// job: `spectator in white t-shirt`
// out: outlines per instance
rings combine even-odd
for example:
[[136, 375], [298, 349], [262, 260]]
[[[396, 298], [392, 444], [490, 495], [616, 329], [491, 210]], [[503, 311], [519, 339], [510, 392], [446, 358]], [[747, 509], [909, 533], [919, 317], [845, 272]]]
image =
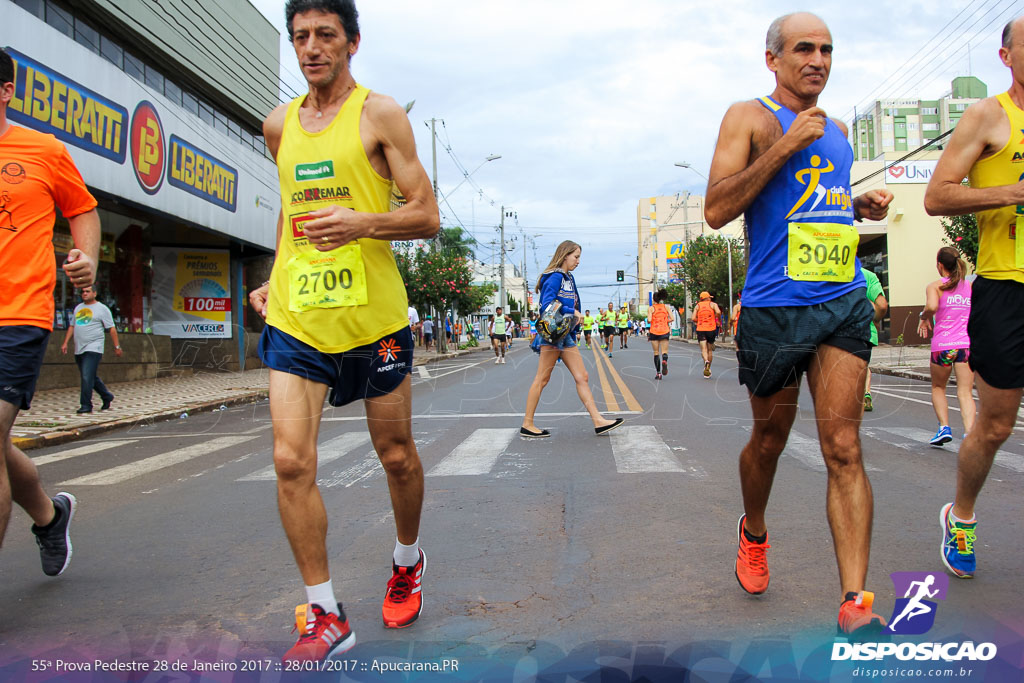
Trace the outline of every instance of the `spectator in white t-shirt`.
[[434, 324], [429, 315], [428, 314], [422, 324], [425, 350], [429, 351], [431, 346], [433, 335], [433, 330]]
[[75, 359], [81, 375], [81, 385], [80, 407], [76, 414], [92, 413], [92, 394], [94, 390], [99, 394], [102, 401], [101, 410], [108, 410], [114, 397], [97, 375], [98, 366], [104, 352], [105, 330], [109, 330], [115, 347], [115, 355], [120, 357], [122, 352], [112, 315], [108, 307], [96, 300], [96, 292], [94, 284], [81, 289], [82, 302], [74, 310], [74, 321], [68, 327], [61, 351], [66, 355], [69, 342], [73, 334], [75, 345]]

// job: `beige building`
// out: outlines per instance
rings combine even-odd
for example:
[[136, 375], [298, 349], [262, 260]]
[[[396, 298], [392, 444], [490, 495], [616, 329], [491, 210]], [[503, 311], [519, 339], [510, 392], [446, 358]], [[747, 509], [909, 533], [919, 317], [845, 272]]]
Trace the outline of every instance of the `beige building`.
[[[672, 271], [672, 263], [684, 254], [686, 242], [699, 236], [716, 232], [704, 220], [704, 197], [684, 192], [676, 195], [646, 198], [639, 201], [637, 211], [637, 252], [639, 256], [638, 271], [640, 283], [638, 290], [641, 312], [650, 302], [651, 296], [656, 289], [678, 281]], [[723, 236], [742, 241], [743, 236], [742, 220], [737, 219], [717, 232]]]
[[[860, 224], [861, 242], [858, 252], [862, 265], [878, 274], [886, 294], [890, 309], [880, 339], [894, 344], [901, 333], [905, 344], [925, 343], [917, 334], [918, 314], [925, 304], [925, 285], [938, 278], [935, 266], [935, 254], [943, 245], [944, 232], [939, 218], [928, 216], [924, 208], [924, 196], [927, 185], [941, 152], [929, 151], [916, 156], [911, 160], [895, 163], [903, 154], [891, 151], [878, 160], [854, 162], [851, 176], [852, 182], [877, 174], [852, 189], [855, 196], [872, 189], [888, 189], [894, 196], [886, 221], [878, 223], [866, 221]], [[893, 164], [882, 172], [886, 164]]]

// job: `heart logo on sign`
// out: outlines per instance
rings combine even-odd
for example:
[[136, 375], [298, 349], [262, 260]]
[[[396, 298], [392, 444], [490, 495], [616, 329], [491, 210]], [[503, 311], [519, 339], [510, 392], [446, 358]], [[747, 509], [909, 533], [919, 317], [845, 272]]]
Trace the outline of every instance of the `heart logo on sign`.
[[891, 166], [888, 170], [891, 175], [896, 178], [900, 177], [904, 174], [906, 169], [900, 166]]

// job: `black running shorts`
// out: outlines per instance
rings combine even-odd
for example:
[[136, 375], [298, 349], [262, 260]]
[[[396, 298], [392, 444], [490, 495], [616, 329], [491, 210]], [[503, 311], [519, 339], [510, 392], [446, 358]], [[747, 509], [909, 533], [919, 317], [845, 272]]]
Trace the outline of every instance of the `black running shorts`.
[[715, 343], [717, 335], [717, 330], [712, 330], [704, 331], [698, 330], [696, 333], [696, 338], [698, 342], [703, 341], [711, 344]]
[[654, 341], [669, 340], [671, 334], [667, 333], [662, 334], [658, 334], [648, 333], [648, 341]]
[[869, 323], [873, 319], [874, 309], [866, 297], [866, 289], [861, 287], [830, 301], [810, 306], [788, 306], [757, 308], [744, 305], [736, 339], [739, 381], [758, 397], [768, 397], [788, 386], [796, 384], [811, 362], [819, 346], [829, 345], [851, 353], [868, 362], [871, 354]]
[[6, 401], [22, 410], [29, 409], [47, 346], [50, 331], [39, 327], [27, 325], [0, 325], [0, 400]]
[[329, 401], [332, 406], [342, 406], [354, 401], [388, 394], [396, 390], [411, 372], [414, 344], [409, 326], [375, 342], [340, 353], [325, 353], [271, 326], [267, 326], [260, 339], [258, 349], [259, 357], [267, 367], [330, 386]]
[[1011, 280], [993, 280], [978, 276], [972, 285], [970, 314], [967, 327], [970, 340], [969, 366], [988, 384], [999, 389], [1016, 389], [1024, 387], [1024, 284]]

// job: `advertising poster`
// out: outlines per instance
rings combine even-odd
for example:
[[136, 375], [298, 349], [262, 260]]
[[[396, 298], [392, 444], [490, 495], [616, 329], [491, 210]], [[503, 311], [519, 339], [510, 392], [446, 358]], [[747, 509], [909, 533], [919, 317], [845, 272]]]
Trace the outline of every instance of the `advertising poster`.
[[231, 338], [231, 306], [229, 268], [231, 255], [225, 250], [187, 249], [153, 247], [153, 333], [181, 339]]

